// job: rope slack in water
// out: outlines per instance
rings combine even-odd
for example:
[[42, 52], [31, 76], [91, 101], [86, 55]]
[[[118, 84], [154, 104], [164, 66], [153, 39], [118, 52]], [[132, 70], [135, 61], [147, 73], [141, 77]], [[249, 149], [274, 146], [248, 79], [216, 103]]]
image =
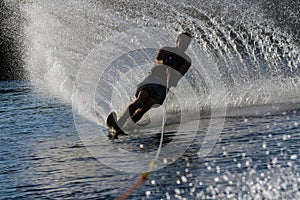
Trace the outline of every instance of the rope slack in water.
[[125, 200], [138, 188], [142, 186], [145, 182], [145, 181], [149, 179], [150, 171], [154, 169], [155, 167], [155, 161], [151, 161], [150, 164], [148, 171], [141, 174], [136, 181], [129, 189], [124, 192], [117, 198], [115, 199], [118, 200]]
[[118, 200], [125, 200], [138, 188], [143, 185], [145, 181], [149, 178], [149, 174], [151, 173], [148, 172], [146, 172], [139, 176], [139, 177], [135, 183], [126, 191], [123, 194], [117, 198], [115, 199]]

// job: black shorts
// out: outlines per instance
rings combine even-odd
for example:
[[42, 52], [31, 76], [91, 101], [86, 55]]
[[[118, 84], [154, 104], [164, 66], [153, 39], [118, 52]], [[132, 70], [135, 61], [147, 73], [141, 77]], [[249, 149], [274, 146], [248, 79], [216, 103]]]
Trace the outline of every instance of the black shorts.
[[142, 84], [138, 86], [135, 96], [137, 97], [140, 91], [147, 91], [152, 98], [156, 99], [159, 104], [162, 105], [166, 97], [168, 90], [165, 86], [153, 83], [149, 83], [147, 84]]

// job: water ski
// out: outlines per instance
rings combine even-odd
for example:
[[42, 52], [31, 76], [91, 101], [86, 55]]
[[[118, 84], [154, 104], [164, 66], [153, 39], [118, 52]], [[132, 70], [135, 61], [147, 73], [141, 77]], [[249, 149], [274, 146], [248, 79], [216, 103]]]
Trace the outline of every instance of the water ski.
[[118, 137], [118, 135], [126, 135], [118, 126], [116, 121], [117, 117], [116, 113], [115, 112], [111, 112], [108, 116], [106, 122], [106, 123], [108, 127], [108, 137], [111, 139], [117, 139]]

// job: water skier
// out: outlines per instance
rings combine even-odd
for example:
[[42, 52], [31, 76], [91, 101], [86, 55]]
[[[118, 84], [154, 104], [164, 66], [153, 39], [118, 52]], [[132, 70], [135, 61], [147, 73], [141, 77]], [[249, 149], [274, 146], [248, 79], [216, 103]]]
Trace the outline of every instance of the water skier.
[[151, 71], [150, 75], [145, 78], [138, 86], [135, 96], [136, 98], [127, 108], [122, 116], [116, 121], [117, 116], [115, 112], [113, 112], [108, 116], [107, 120], [107, 124], [110, 129], [110, 137], [116, 137], [119, 135], [124, 134], [122, 128], [129, 118], [136, 124], [143, 116], [147, 112], [153, 107], [162, 105], [165, 99], [170, 87], [176, 87], [179, 81], [187, 72], [191, 65], [191, 60], [189, 56], [185, 53], [191, 41], [191, 36], [187, 33], [182, 33], [177, 36], [176, 43], [176, 47], [164, 47], [160, 49], [155, 59], [154, 66]]

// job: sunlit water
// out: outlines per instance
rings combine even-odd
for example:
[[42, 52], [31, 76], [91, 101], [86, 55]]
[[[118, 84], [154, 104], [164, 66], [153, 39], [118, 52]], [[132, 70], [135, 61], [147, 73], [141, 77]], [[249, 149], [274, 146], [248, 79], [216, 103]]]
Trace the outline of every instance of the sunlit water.
[[[121, 172], [106, 166], [90, 154], [79, 138], [74, 125], [71, 106], [63, 103], [53, 98], [42, 97], [34, 92], [32, 86], [25, 82], [1, 82], [1, 97], [0, 106], [1, 110], [0, 159], [0, 199], [113, 199], [132, 184], [139, 174]], [[300, 182], [299, 167], [300, 146], [299, 121], [300, 117], [297, 109], [293, 112], [264, 117], [240, 118], [227, 118], [220, 139], [206, 158], [200, 158], [196, 155], [201, 146], [195, 141], [177, 161], [160, 170], [152, 172], [148, 181], [134, 193], [131, 199], [274, 199], [300, 199], [299, 186]], [[116, 143], [123, 148], [139, 152], [157, 149], [159, 137], [141, 137], [127, 137], [121, 138], [117, 141], [107, 141], [107, 145], [116, 145]], [[141, 149], [141, 144], [145, 144], [144, 149]], [[205, 118], [200, 123], [205, 124]], [[126, 165], [132, 165], [129, 160]], [[201, 130], [197, 134], [201, 134]]]

